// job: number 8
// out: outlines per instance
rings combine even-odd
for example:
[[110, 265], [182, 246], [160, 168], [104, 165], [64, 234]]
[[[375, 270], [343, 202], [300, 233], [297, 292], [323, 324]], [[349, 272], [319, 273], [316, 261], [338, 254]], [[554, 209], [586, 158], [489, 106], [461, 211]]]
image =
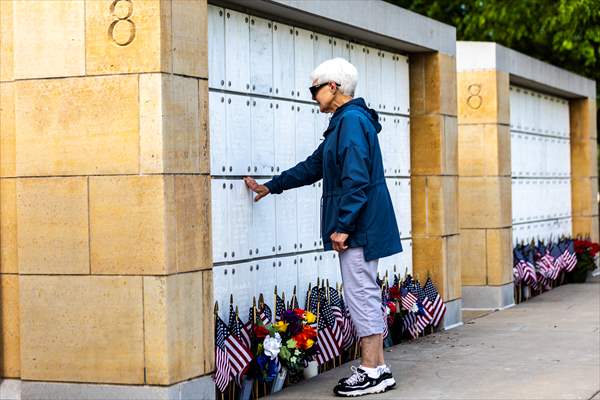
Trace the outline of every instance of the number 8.
[[[113, 0], [110, 6], [111, 15], [117, 18], [110, 25], [108, 30], [108, 34], [114, 43], [120, 46], [125, 46], [129, 44], [133, 41], [135, 37], [136, 31], [135, 23], [129, 19], [133, 12], [133, 5], [131, 0]], [[115, 29], [120, 22], [127, 23], [129, 26], [129, 34], [127, 39], [123, 40], [117, 36], [115, 38]], [[124, 16], [119, 16], [118, 13], [123, 10], [116, 9], [119, 3], [123, 4], [123, 3], [127, 4], [127, 10]]]

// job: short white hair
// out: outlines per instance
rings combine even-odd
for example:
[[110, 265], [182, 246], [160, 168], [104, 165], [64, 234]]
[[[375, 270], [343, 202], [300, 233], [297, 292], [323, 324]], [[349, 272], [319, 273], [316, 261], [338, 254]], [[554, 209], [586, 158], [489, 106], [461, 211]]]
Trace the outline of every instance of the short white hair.
[[311, 82], [317, 81], [316, 84], [319, 84], [332, 81], [337, 83], [341, 86], [339, 88], [342, 93], [349, 96], [353, 96], [358, 80], [358, 72], [354, 65], [353, 65], [344, 58], [337, 57], [323, 62], [314, 69], [310, 75]]

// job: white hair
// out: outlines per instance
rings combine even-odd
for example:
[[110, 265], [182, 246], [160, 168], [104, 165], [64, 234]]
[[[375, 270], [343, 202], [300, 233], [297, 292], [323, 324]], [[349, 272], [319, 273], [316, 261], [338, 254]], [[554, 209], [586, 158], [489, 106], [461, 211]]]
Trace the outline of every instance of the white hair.
[[332, 81], [337, 83], [341, 86], [339, 88], [342, 93], [349, 96], [353, 96], [358, 80], [358, 72], [354, 65], [353, 65], [345, 59], [339, 57], [324, 61], [314, 69], [310, 75], [311, 82], [317, 80], [316, 84], [319, 84]]

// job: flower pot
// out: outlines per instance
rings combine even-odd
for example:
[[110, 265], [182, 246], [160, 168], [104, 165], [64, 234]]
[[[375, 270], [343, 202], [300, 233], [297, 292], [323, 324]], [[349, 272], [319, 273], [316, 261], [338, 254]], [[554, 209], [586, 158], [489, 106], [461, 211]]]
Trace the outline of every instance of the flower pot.
[[318, 364], [317, 362], [313, 360], [314, 361], [309, 361], [307, 366], [303, 371], [303, 375], [305, 379], [309, 379], [318, 375]]
[[287, 370], [283, 365], [281, 369], [278, 373], [274, 380], [273, 385], [272, 383], [271, 393], [275, 393], [282, 390], [287, 374]]
[[567, 281], [570, 283], [583, 283], [586, 281], [588, 273], [586, 268], [576, 268], [575, 269], [567, 274]]

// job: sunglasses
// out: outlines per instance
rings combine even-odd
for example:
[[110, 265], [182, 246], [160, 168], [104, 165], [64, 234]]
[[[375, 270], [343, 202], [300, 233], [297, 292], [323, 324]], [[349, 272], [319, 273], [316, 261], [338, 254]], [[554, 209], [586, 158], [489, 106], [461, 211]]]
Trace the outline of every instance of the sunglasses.
[[[318, 84], [310, 87], [309, 88], [313, 100], [316, 100], [316, 95], [321, 87], [325, 86], [329, 84], [329, 82], [325, 82], [325, 83]], [[338, 87], [341, 86], [339, 83], [335, 82]]]

